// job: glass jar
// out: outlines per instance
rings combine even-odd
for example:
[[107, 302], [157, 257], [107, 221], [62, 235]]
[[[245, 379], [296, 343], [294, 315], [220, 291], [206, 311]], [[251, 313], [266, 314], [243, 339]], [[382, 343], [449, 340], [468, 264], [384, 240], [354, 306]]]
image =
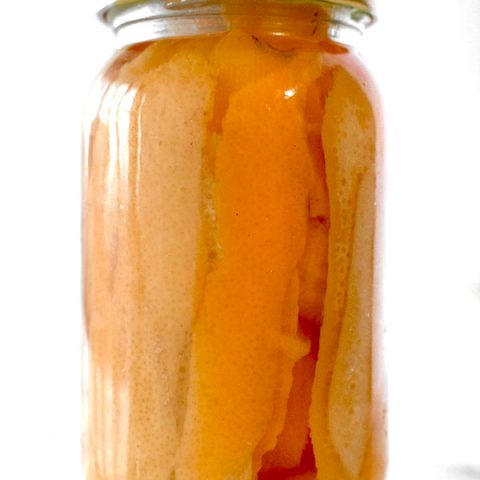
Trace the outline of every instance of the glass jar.
[[378, 270], [378, 194], [380, 187], [381, 127], [376, 96], [371, 80], [352, 46], [373, 18], [367, 4], [352, 1], [272, 0], [123, 1], [108, 4], [100, 15], [116, 32], [120, 48], [94, 85], [86, 111], [84, 178], [84, 284], [86, 337], [84, 458], [87, 480], [357, 480], [383, 479], [386, 465], [384, 391], [380, 345], [382, 331], [377, 312]]

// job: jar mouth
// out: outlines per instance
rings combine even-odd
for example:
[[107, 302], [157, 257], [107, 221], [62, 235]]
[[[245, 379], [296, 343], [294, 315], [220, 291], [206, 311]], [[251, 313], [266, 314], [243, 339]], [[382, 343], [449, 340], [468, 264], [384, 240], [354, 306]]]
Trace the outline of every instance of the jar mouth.
[[[320, 6], [323, 12], [318, 20], [331, 24], [327, 35], [334, 41], [351, 46], [375, 20], [374, 13], [364, 0], [268, 0], [256, 3], [253, 9], [251, 5], [246, 5], [240, 0], [231, 3], [220, 0], [97, 0], [97, 14], [100, 20], [111, 28], [116, 35], [117, 46], [122, 47], [128, 45], [165, 38], [186, 37], [205, 34], [214, 35], [225, 33], [230, 30], [228, 15], [262, 15], [262, 8], [268, 9], [273, 6], [287, 8], [294, 6], [311, 7]], [[273, 31], [273, 35], [282, 33]]]

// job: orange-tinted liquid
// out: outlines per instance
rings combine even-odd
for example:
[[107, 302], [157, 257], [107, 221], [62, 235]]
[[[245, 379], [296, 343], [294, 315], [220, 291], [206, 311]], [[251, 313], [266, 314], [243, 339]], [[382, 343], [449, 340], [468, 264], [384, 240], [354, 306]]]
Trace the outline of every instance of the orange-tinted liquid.
[[374, 271], [377, 129], [371, 94], [347, 50], [319, 41], [270, 37], [242, 24], [223, 37], [157, 42], [125, 50], [111, 66], [100, 85], [99, 112], [91, 127], [85, 182], [85, 295], [89, 358], [86, 458], [87, 480], [252, 480], [312, 479], [333, 480], [381, 480], [385, 466], [383, 410], [374, 297]]

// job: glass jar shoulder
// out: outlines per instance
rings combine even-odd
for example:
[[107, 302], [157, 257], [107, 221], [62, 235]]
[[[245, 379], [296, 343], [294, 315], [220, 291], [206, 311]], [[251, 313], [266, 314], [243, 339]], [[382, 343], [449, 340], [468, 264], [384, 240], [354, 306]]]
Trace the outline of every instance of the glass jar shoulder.
[[[186, 74], [198, 75], [202, 69], [208, 76], [217, 101], [222, 97], [225, 104], [230, 95], [251, 83], [269, 76], [283, 76], [284, 82], [289, 88], [279, 84], [277, 89], [287, 91], [289, 98], [297, 97], [300, 102], [307, 100], [306, 90], [314, 83], [323, 91], [319, 93], [324, 101], [337, 73], [341, 71], [350, 77], [352, 84], [358, 85], [376, 113], [375, 117], [380, 117], [378, 97], [373, 81], [363, 63], [355, 53], [348, 48], [329, 41], [314, 42], [306, 38], [277, 37], [269, 35], [253, 34], [245, 30], [235, 29], [224, 35], [215, 37], [203, 37], [175, 40], [158, 40], [124, 48], [110, 62], [95, 83], [88, 102], [87, 117], [92, 117], [92, 113], [103, 103], [111, 102], [113, 98], [112, 88], [132, 86], [138, 89], [158, 80], [158, 75], [162, 70], [174, 68], [180, 64], [190, 64]], [[178, 79], [179, 87], [185, 79], [180, 75]], [[351, 89], [344, 92], [348, 95], [353, 94]], [[104, 94], [110, 89], [109, 95]], [[311, 93], [308, 100], [312, 100]]]

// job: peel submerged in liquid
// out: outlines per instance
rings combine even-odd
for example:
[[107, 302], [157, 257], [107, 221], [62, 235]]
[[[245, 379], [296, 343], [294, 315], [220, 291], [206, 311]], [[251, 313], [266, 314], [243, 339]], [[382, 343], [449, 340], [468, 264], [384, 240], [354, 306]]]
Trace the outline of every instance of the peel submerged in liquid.
[[382, 479], [384, 467], [383, 430], [381, 398], [372, 394], [376, 374], [373, 349], [376, 133], [374, 113], [367, 94], [346, 67], [326, 62], [319, 50], [292, 48], [285, 39], [274, 44], [236, 29], [221, 38], [159, 42], [144, 46], [112, 66], [101, 92], [100, 109], [91, 129], [86, 174], [85, 242], [86, 306], [89, 365], [87, 388], [86, 470], [88, 480], [231, 480], [314, 479], [323, 480]]

